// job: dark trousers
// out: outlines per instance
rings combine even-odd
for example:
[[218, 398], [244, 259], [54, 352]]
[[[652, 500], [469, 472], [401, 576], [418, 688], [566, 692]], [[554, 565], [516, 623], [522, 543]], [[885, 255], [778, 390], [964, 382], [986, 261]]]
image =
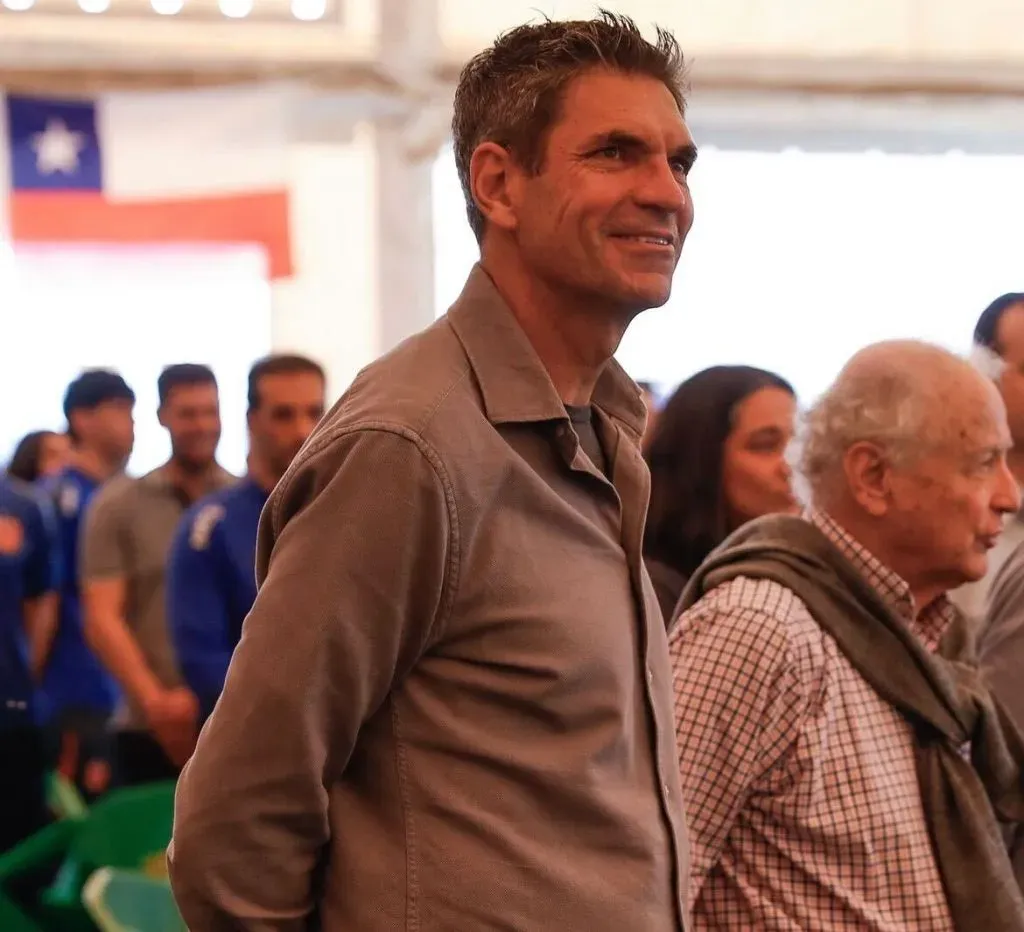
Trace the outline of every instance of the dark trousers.
[[109, 713], [85, 708], [70, 708], [62, 711], [48, 729], [53, 756], [57, 759], [57, 769], [74, 784], [87, 802], [92, 802], [107, 789], [107, 785], [95, 785], [90, 779], [89, 766], [99, 764], [109, 767], [110, 757], [110, 735], [107, 729]]
[[176, 781], [181, 771], [167, 756], [157, 741], [147, 731], [118, 731], [114, 737], [114, 779], [117, 786], [135, 786], [143, 784], [166, 781]]
[[7, 850], [45, 826], [50, 821], [46, 799], [46, 779], [48, 762], [43, 734], [37, 727], [20, 727], [0, 729], [0, 853]]

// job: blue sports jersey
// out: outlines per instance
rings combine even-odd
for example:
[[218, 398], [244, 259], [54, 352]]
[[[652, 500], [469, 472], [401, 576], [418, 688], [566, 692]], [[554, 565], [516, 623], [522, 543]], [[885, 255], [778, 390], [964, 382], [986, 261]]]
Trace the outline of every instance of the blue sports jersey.
[[0, 728], [22, 727], [34, 723], [37, 712], [37, 698], [31, 672], [23, 602], [57, 590], [60, 567], [55, 527], [52, 514], [45, 498], [21, 483], [0, 475]]
[[170, 550], [167, 581], [168, 620], [178, 661], [187, 684], [199, 699], [204, 716], [209, 714], [221, 692], [231, 655], [241, 636], [242, 624], [256, 597], [255, 554], [258, 521], [269, 494], [247, 477], [238, 484], [205, 497], [192, 506], [180, 523]]
[[57, 715], [66, 710], [85, 710], [106, 714], [112, 713], [118, 697], [116, 682], [103, 666], [88, 645], [84, 635], [78, 571], [78, 553], [81, 528], [88, 503], [99, 486], [99, 482], [78, 469], [68, 467], [44, 485], [53, 500], [60, 540], [62, 579], [58, 627], [46, 666], [42, 687], [48, 714]]

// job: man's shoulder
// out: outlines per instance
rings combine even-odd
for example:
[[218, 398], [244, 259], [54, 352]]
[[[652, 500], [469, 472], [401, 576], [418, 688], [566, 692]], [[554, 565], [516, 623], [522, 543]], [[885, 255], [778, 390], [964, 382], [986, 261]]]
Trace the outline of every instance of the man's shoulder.
[[722, 583], [708, 592], [681, 614], [675, 630], [677, 636], [685, 638], [701, 633], [721, 641], [725, 647], [743, 642], [760, 645], [759, 650], [765, 654], [787, 652], [821, 642], [822, 632], [806, 605], [796, 592], [774, 579], [739, 576]]
[[348, 389], [327, 414], [318, 429], [317, 434], [341, 433], [351, 429], [391, 426], [424, 435], [435, 419], [459, 408], [479, 407], [479, 401], [470, 383], [470, 367], [460, 342], [446, 318], [441, 318], [429, 327], [407, 339], [392, 350], [361, 370]]
[[45, 494], [54, 505], [59, 518], [65, 521], [75, 521], [100, 485], [75, 468], [68, 467], [46, 481], [44, 488]]
[[89, 500], [88, 510], [91, 515], [119, 513], [132, 507], [136, 501], [139, 494], [141, 479], [124, 474], [119, 474], [99, 486]]
[[95, 496], [95, 500], [115, 501], [132, 497], [136, 495], [144, 482], [152, 481], [152, 477], [156, 474], [156, 470], [137, 478], [125, 473], [121, 473], [111, 478], [100, 486]]
[[196, 544], [196, 540], [206, 542], [225, 517], [242, 515], [243, 520], [255, 510], [257, 514], [263, 498], [257, 498], [258, 492], [251, 480], [235, 478], [233, 482], [206, 494], [191, 505], [184, 515], [180, 527], [180, 533], [190, 538], [191, 545], [196, 549], [204, 549], [205, 543]]

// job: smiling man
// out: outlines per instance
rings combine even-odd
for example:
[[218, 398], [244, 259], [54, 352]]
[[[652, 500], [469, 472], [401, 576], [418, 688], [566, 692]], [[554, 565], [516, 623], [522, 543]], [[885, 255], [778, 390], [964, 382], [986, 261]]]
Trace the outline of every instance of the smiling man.
[[91, 500], [82, 533], [79, 562], [86, 640], [123, 690], [123, 700], [114, 715], [114, 777], [121, 786], [175, 779], [193, 746], [199, 710], [196, 697], [185, 687], [168, 628], [165, 610], [166, 559], [178, 523], [189, 506], [205, 494], [233, 483], [236, 478], [219, 466], [215, 457], [221, 431], [218, 389], [214, 373], [205, 365], [184, 363], [165, 367], [158, 380], [158, 419], [171, 438], [171, 456], [166, 463], [137, 479], [122, 475], [105, 485]]
[[453, 127], [457, 163], [482, 258], [448, 315], [364, 371], [319, 427], [271, 496], [261, 522], [257, 559], [261, 585], [218, 702], [179, 784], [170, 865], [175, 895], [189, 927], [211, 932], [234, 930], [418, 930], [424, 932], [477, 929], [677, 932], [684, 927], [688, 856], [672, 726], [671, 679], [663, 621], [640, 555], [649, 482], [638, 448], [646, 413], [639, 389], [610, 358], [635, 315], [665, 301], [693, 213], [686, 179], [696, 153], [683, 116], [683, 62], [675, 39], [662, 32], [651, 44], [627, 18], [605, 14], [591, 21], [551, 22], [512, 30], [466, 66], [456, 94]]

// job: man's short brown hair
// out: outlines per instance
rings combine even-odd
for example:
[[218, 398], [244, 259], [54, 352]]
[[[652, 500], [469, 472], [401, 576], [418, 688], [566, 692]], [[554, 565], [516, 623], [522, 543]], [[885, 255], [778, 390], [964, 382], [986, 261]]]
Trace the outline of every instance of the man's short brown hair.
[[591, 20], [550, 21], [518, 27], [500, 36], [493, 46], [473, 57], [462, 70], [454, 100], [453, 133], [456, 165], [466, 201], [469, 223], [480, 243], [486, 222], [474, 199], [470, 185], [470, 162], [473, 152], [483, 141], [492, 141], [506, 148], [527, 171], [538, 172], [542, 167], [547, 134], [557, 118], [565, 87], [581, 73], [598, 68], [648, 76], [662, 81], [671, 92], [682, 114], [685, 106], [686, 70], [683, 55], [673, 34], [658, 27], [655, 42], [647, 41], [631, 18], [603, 10]]

